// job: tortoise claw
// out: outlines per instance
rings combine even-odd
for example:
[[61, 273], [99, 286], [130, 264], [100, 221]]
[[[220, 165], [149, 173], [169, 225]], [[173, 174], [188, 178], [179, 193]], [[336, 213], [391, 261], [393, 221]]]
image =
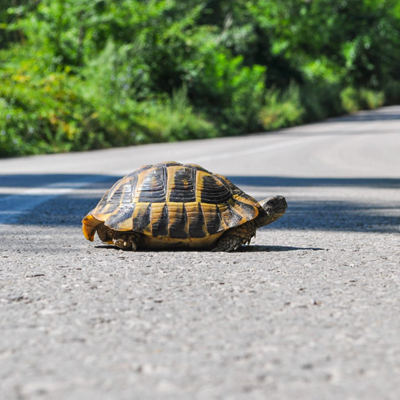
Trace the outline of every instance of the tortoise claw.
[[130, 251], [136, 251], [137, 249], [137, 245], [135, 241], [131, 239], [127, 239], [120, 238], [116, 239], [113, 239], [113, 242], [115, 246], [123, 250]]

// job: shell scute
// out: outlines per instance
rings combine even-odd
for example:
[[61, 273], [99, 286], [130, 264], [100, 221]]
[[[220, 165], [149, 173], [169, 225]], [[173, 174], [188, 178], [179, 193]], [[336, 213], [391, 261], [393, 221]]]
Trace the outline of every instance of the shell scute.
[[231, 190], [226, 186], [222, 180], [217, 177], [210, 174], [204, 174], [202, 177], [200, 196], [200, 200], [202, 203], [215, 204], [220, 204], [225, 202], [231, 198], [232, 194]]
[[181, 167], [172, 167], [168, 169], [168, 202], [182, 202], [184, 203], [197, 201], [196, 200], [195, 186], [196, 182], [196, 171], [190, 168], [183, 166]]
[[218, 205], [222, 218], [226, 226], [230, 228], [241, 225], [242, 223], [246, 222], [246, 218], [243, 218], [243, 217], [240, 212], [242, 210], [234, 204], [233, 205], [231, 200], [226, 202]]
[[112, 214], [106, 219], [105, 224], [106, 226], [110, 227], [115, 230], [122, 231], [128, 231], [133, 230], [133, 224], [132, 215], [135, 208], [135, 203], [130, 205], [121, 207], [117, 213]]
[[202, 206], [204, 216], [207, 230], [210, 235], [212, 235], [225, 230], [230, 227], [226, 224], [223, 219], [218, 205], [212, 204], [207, 204], [203, 203]]
[[165, 166], [157, 168], [153, 168], [145, 172], [142, 172], [139, 176], [140, 184], [136, 184], [136, 193], [135, 200], [142, 203], [150, 202], [153, 203], [166, 203], [166, 180], [167, 170]]
[[[139, 203], [138, 205], [137, 203], [132, 216], [133, 222], [133, 231], [145, 233], [150, 235], [152, 234], [151, 229], [150, 223], [151, 219], [151, 215], [152, 203]], [[114, 229], [114, 227], [110, 226], [111, 227]]]
[[170, 237], [176, 239], [186, 239], [189, 237], [188, 228], [188, 216], [186, 207], [186, 203], [168, 203], [169, 213], [169, 223], [168, 232]]
[[188, 230], [189, 237], [202, 238], [208, 235], [205, 224], [204, 216], [201, 203], [187, 203], [185, 206], [187, 211], [188, 219], [189, 223]]
[[156, 237], [159, 236], [167, 236], [168, 234], [169, 212], [167, 203], [162, 204], [162, 203], [152, 203], [151, 213], [152, 229], [152, 235]]

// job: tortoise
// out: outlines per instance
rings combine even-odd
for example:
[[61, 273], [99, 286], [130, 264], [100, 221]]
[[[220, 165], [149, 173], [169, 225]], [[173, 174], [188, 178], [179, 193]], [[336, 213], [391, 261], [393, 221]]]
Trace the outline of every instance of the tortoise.
[[207, 249], [215, 251], [234, 251], [243, 244], [249, 244], [257, 229], [273, 222], [285, 213], [288, 204], [283, 196], [269, 197], [259, 202], [244, 192], [222, 175], [214, 174], [195, 164], [183, 164], [171, 161], [152, 165], [145, 165], [117, 181], [104, 195], [96, 207], [83, 218], [83, 231], [85, 238], [93, 242], [96, 231], [102, 242], [111, 244], [123, 250], [150, 249]]

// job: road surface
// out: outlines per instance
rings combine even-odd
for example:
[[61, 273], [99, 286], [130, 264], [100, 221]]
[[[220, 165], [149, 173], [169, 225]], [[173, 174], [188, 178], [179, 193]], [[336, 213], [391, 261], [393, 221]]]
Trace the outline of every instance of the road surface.
[[[72, 400], [193, 399], [197, 400], [302, 399], [400, 399], [400, 107], [390, 107], [273, 133], [199, 141], [151, 145], [98, 151], [0, 160], [0, 391], [2, 400]], [[81, 219], [98, 201], [104, 191], [121, 176], [142, 165], [169, 160], [198, 163], [212, 171], [223, 174], [258, 200], [274, 193], [286, 196], [289, 206], [286, 216], [258, 233], [251, 245], [235, 253], [185, 252], [125, 252], [85, 240], [81, 232]]]

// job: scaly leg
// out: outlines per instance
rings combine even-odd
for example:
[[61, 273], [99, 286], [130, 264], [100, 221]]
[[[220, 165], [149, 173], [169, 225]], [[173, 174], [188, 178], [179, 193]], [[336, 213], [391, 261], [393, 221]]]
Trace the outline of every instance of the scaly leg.
[[113, 238], [113, 242], [115, 246], [123, 250], [125, 250], [136, 251], [137, 249], [139, 238], [137, 235], [131, 234], [124, 234], [122, 235], [121, 235], [117, 238]]
[[211, 251], [227, 251], [227, 252], [236, 250], [243, 244], [250, 243], [251, 238], [255, 236], [256, 229], [254, 221], [250, 221], [246, 223], [235, 228], [232, 228], [225, 232], [218, 241], [216, 245]]
[[102, 242], [112, 244], [119, 248], [123, 250], [129, 250], [136, 251], [140, 238], [140, 234], [136, 233], [117, 232], [104, 225], [104, 223], [98, 226], [97, 231], [99, 237]]

